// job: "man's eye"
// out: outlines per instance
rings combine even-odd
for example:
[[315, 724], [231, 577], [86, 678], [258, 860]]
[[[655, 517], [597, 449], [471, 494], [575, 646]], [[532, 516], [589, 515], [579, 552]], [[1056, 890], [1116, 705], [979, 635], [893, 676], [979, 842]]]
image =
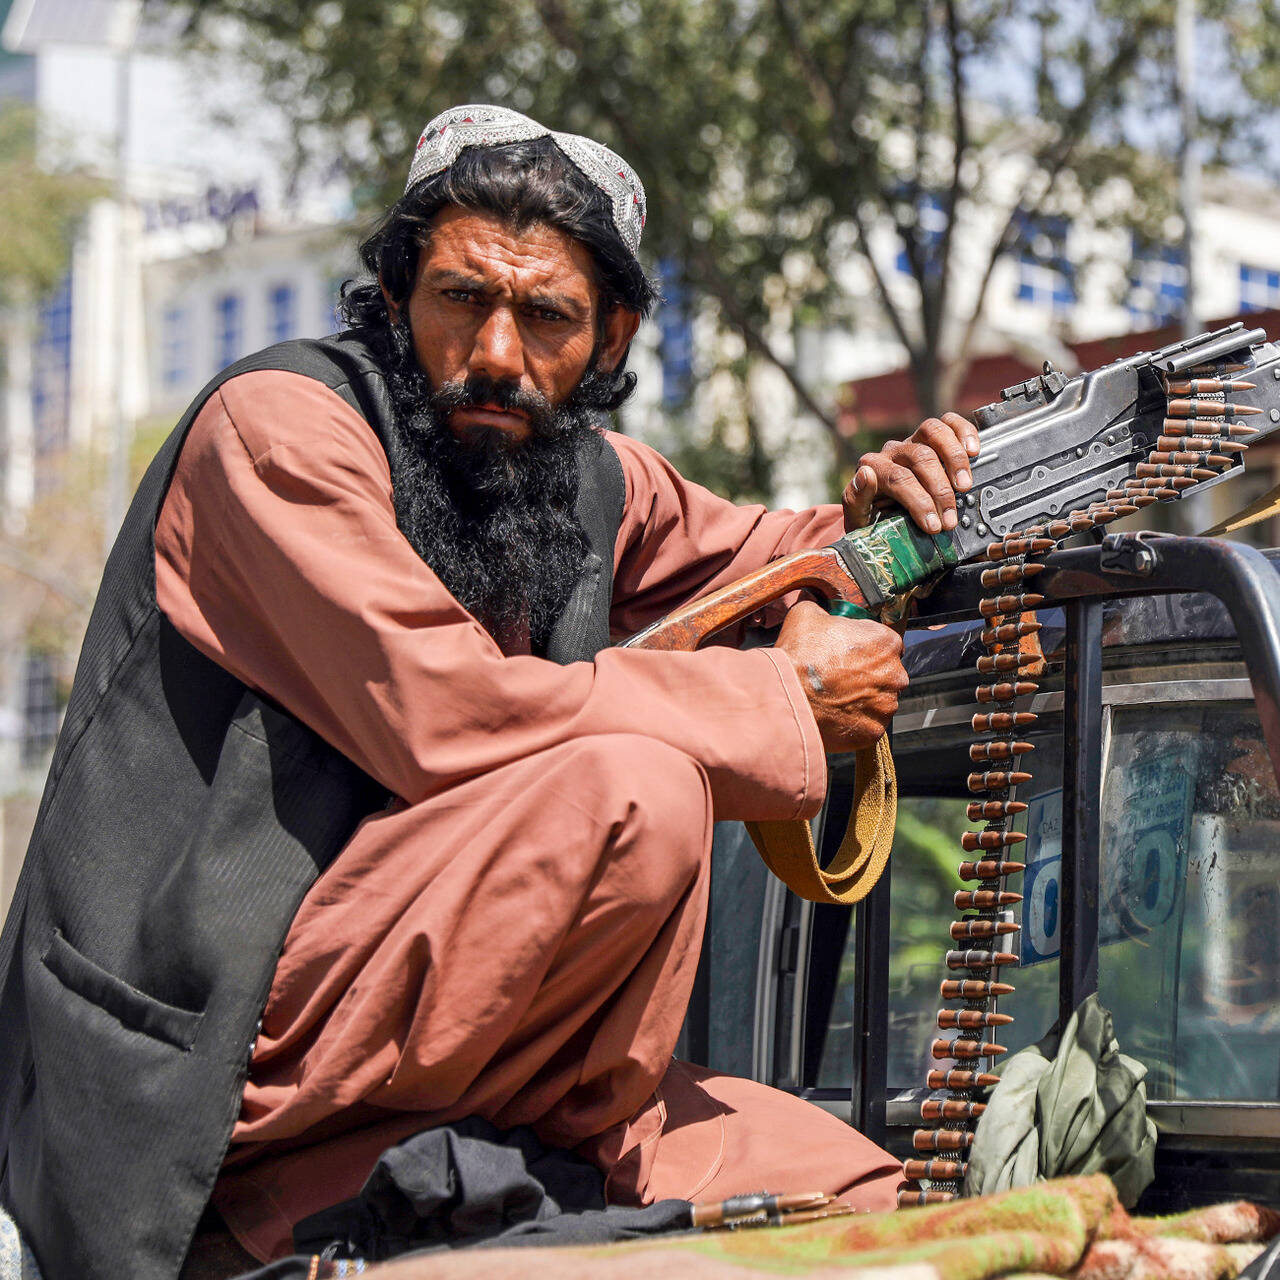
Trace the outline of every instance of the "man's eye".
[[453, 288], [444, 290], [445, 296], [451, 300], [465, 303], [474, 301], [476, 297], [474, 291], [468, 289], [458, 288]]
[[539, 320], [550, 322], [557, 322], [566, 318], [560, 311], [550, 308], [537, 308], [534, 313]]

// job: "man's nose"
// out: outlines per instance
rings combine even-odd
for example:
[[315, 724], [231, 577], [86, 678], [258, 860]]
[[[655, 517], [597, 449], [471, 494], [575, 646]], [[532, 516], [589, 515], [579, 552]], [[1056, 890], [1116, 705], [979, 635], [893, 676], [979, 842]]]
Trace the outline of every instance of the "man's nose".
[[469, 374], [485, 374], [496, 380], [519, 380], [524, 372], [523, 347], [518, 325], [514, 316], [507, 307], [497, 306], [490, 311], [477, 332], [469, 365]]

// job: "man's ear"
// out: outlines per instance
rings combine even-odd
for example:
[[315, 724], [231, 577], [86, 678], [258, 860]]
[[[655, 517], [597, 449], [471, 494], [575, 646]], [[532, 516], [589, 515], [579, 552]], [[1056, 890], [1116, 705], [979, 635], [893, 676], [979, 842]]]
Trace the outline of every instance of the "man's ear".
[[393, 299], [380, 275], [379, 278], [379, 286], [387, 308], [390, 319], [393, 324], [399, 321], [400, 304]]
[[620, 365], [637, 330], [641, 319], [640, 315], [620, 305], [614, 305], [604, 314], [602, 324], [603, 337], [598, 356], [598, 365], [603, 371], [612, 372]]

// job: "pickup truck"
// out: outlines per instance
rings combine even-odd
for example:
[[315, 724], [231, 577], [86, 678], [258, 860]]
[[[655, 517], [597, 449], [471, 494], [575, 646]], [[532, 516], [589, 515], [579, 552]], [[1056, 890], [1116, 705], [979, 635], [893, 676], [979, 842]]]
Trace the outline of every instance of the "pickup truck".
[[[1015, 910], [1020, 967], [1000, 973], [1018, 989], [1000, 1005], [1017, 1020], [998, 1035], [1011, 1052], [1036, 1041], [1093, 990], [1112, 1013], [1120, 1049], [1146, 1064], [1149, 1112], [1158, 1129], [1156, 1177], [1137, 1210], [1155, 1214], [1239, 1196], [1280, 1207], [1280, 561], [1280, 554], [1216, 539], [1127, 534], [1053, 554], [1035, 588], [1046, 596], [1038, 612], [1049, 670], [1028, 708], [1037, 712], [1024, 819], [1022, 902]], [[965, 806], [979, 625], [977, 570], [961, 568], [920, 606], [907, 637], [911, 682], [892, 729], [901, 796], [891, 869], [855, 909], [801, 902], [765, 871], [742, 828], [726, 824], [717, 831], [708, 933], [680, 1055], [793, 1091], [840, 1115], [902, 1157], [920, 1120], [948, 934]], [[835, 849], [852, 795], [852, 761], [835, 759], [827, 804], [816, 829], [820, 849]]]

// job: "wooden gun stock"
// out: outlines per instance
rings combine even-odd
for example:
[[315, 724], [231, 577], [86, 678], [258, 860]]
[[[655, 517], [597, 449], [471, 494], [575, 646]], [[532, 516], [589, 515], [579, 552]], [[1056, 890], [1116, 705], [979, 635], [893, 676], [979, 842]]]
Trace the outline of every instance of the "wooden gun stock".
[[825, 597], [832, 612], [856, 618], [885, 618], [884, 609], [959, 561], [956, 547], [947, 533], [928, 535], [916, 529], [905, 514], [897, 513], [867, 527], [846, 534], [831, 546], [796, 553], [768, 564], [740, 580], [676, 610], [623, 643], [623, 647], [683, 651], [694, 651], [711, 635], [746, 618], [768, 604], [793, 591], [810, 588]]
[[671, 651], [694, 651], [713, 634], [744, 619], [788, 593], [800, 589], [814, 589], [833, 601], [843, 601], [853, 605], [862, 605], [866, 599], [833, 546], [799, 552], [770, 563], [740, 580], [678, 609], [624, 642], [623, 647]]

